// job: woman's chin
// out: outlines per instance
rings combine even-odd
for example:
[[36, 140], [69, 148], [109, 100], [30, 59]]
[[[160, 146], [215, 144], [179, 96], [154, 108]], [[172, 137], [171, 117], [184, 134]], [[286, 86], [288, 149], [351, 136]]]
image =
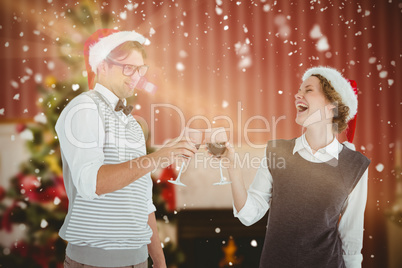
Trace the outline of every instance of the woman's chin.
[[295, 119], [295, 121], [298, 125], [303, 126], [305, 121], [306, 121], [306, 118], [301, 117], [303, 116], [298, 116], [298, 114]]

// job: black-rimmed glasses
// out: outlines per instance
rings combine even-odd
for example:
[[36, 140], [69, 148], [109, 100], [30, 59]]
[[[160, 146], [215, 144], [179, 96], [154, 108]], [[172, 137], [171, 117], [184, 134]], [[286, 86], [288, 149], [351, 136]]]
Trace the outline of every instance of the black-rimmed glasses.
[[123, 75], [128, 76], [132, 76], [137, 70], [139, 75], [139, 76], [143, 77], [146, 73], [149, 67], [148, 65], [144, 65], [138, 66], [127, 64], [123, 64], [115, 61], [109, 58], [106, 58], [105, 61], [112, 64], [123, 67], [122, 68], [122, 71]]

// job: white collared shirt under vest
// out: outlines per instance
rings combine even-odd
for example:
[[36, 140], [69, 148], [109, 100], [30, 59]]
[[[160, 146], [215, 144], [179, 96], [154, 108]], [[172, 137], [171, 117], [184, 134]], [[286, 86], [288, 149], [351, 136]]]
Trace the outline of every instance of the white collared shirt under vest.
[[[345, 264], [347, 268], [357, 268], [361, 267], [363, 257], [361, 251], [363, 244], [364, 214], [367, 198], [368, 170], [367, 169], [349, 196], [342, 211], [342, 217], [339, 223], [338, 230], [342, 241], [343, 257]], [[234, 214], [243, 224], [249, 226], [260, 220], [270, 208], [273, 185], [273, 179], [267, 167], [267, 160], [268, 156], [263, 158], [252, 183], [249, 188], [246, 202], [242, 209], [238, 212], [233, 205]], [[297, 153], [306, 160], [315, 163], [321, 163], [326, 162], [333, 158], [337, 159], [343, 147], [343, 145], [335, 138], [330, 144], [314, 153], [308, 143], [304, 134], [297, 138], [293, 150], [293, 154]], [[354, 144], [346, 143], [347, 146], [354, 150]]]

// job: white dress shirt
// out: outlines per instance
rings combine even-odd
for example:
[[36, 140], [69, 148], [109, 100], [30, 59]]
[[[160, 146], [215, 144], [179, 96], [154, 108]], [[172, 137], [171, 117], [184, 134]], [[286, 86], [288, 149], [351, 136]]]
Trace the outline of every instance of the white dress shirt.
[[[368, 169], [367, 169], [349, 196], [342, 210], [342, 215], [338, 228], [341, 240], [342, 240], [343, 258], [347, 268], [354, 268], [361, 267], [362, 257], [361, 251], [363, 243], [363, 236], [364, 214], [367, 198]], [[267, 159], [264, 157], [256, 174], [254, 179], [247, 192], [248, 193], [246, 203], [238, 213], [233, 205], [234, 214], [244, 225], [249, 226], [260, 220], [266, 213], [270, 207], [270, 203], [272, 195], [273, 180], [266, 163]], [[297, 153], [302, 157], [307, 160], [315, 163], [326, 162], [334, 158], [338, 159], [339, 154], [344, 146], [335, 138], [329, 145], [324, 148], [320, 149], [314, 154], [304, 135], [296, 139], [293, 154]], [[344, 144], [351, 149], [349, 144]]]

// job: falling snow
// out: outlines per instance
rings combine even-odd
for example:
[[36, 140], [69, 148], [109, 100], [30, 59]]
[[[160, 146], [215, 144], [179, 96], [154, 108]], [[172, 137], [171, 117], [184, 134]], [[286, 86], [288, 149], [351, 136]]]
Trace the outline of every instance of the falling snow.
[[27, 129], [26, 129], [22, 131], [19, 135], [21, 139], [26, 140], [33, 140], [34, 136], [33, 138], [33, 134], [31, 130]]
[[125, 12], [121, 12], [120, 15], [119, 15], [122, 20], [126, 20], [127, 18], [127, 11], [123, 11]]
[[53, 61], [49, 61], [47, 65], [48, 69], [50, 70], [54, 70], [55, 68], [55, 63]]
[[222, 15], [223, 11], [222, 8], [221, 8], [218, 6], [216, 6], [215, 11], [217, 15]]
[[384, 169], [384, 165], [381, 163], [380, 163], [375, 166], [377, 167], [375, 167], [378, 172], [382, 172]]
[[16, 81], [12, 80], [10, 83], [13, 88], [17, 89], [19, 86], [19, 85]]
[[61, 203], [61, 199], [59, 197], [55, 197], [53, 202], [55, 206], [56, 205], [59, 205]]
[[310, 37], [315, 40], [319, 39], [318, 40], [316, 44], [316, 47], [318, 51], [326, 51], [330, 48], [329, 46], [327, 37], [322, 34], [320, 26], [317, 24], [315, 25], [314, 25], [310, 32]]
[[32, 69], [28, 68], [25, 68], [25, 70], [28, 75], [32, 75], [33, 73]]
[[251, 246], [253, 247], [257, 247], [258, 245], [257, 241], [256, 240], [252, 240], [250, 243]]
[[43, 218], [40, 224], [41, 228], [46, 228], [48, 226], [48, 222], [44, 219]]
[[184, 58], [188, 57], [188, 55], [186, 51], [184, 50], [180, 50], [179, 53], [179, 57]]
[[317, 50], [320, 51], [327, 51], [329, 48], [329, 46], [327, 37], [323, 36], [325, 37], [320, 38], [318, 42], [317, 43]]
[[271, 9], [271, 8], [270, 4], [265, 4], [263, 7], [263, 11], [265, 12], [269, 12]]
[[242, 44], [243, 43], [238, 42], [234, 45], [236, 53], [238, 56], [239, 57], [238, 68], [244, 70], [252, 65], [252, 59], [250, 53], [250, 46], [251, 45], [247, 44], [247, 39], [246, 42]]
[[277, 15], [274, 20], [275, 23], [278, 28], [278, 32], [277, 34], [283, 39], [291, 35], [291, 29], [287, 22], [287, 18], [283, 15]]
[[388, 72], [384, 70], [385, 71], [381, 71], [379, 74], [379, 77], [382, 78], [386, 78], [388, 76]]
[[185, 66], [182, 62], [178, 62], [176, 65], [176, 69], [179, 71], [184, 71], [185, 70]]
[[36, 83], [40, 84], [42, 81], [42, 75], [40, 74], [35, 74], [34, 79]]
[[310, 37], [313, 39], [317, 39], [321, 37], [322, 37], [322, 33], [321, 32], [320, 27], [317, 23], [316, 26], [315, 24], [310, 32]]
[[47, 119], [44, 113], [38, 113], [36, 116], [35, 114], [34, 121], [40, 123], [45, 124], [47, 123]]
[[154, 28], [152, 26], [149, 31], [150, 38], [151, 37], [156, 33], [156, 32]]
[[377, 60], [376, 57], [370, 57], [368, 61], [370, 64], [374, 64]]

